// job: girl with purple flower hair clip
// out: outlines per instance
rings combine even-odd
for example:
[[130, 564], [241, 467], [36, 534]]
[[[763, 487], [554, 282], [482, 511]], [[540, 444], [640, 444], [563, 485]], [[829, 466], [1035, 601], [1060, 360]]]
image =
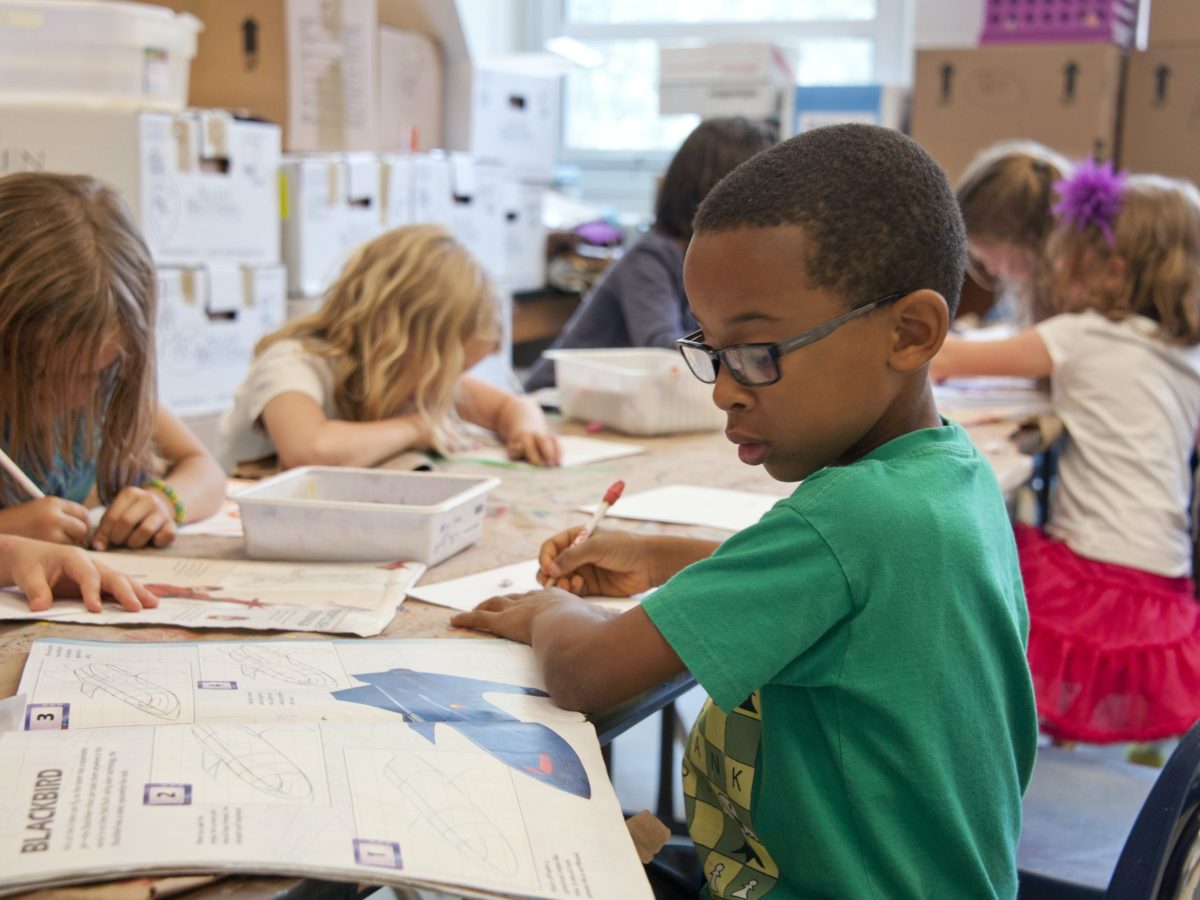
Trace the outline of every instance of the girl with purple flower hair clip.
[[934, 379], [967, 375], [1008, 375], [1050, 379], [1052, 407], [1065, 426], [1049, 520], [1044, 531], [1018, 523], [1016, 537], [1030, 616], [1028, 652], [1042, 728], [1056, 739], [1094, 742], [1153, 741], [1182, 734], [1200, 717], [1200, 605], [1195, 600], [1189, 512], [1192, 478], [1189, 465], [1200, 424], [1200, 194], [1192, 184], [1156, 176], [1115, 173], [1110, 165], [1085, 162], [1058, 184], [1057, 224], [1047, 243], [1048, 297], [1058, 313], [1008, 340], [969, 343], [949, 337], [931, 366]]
[[1051, 315], [1040, 286], [1046, 243], [1053, 226], [1054, 185], [1074, 171], [1071, 163], [1051, 148], [1028, 140], [1001, 142], [977, 154], [955, 188], [967, 233], [968, 254], [967, 272], [978, 285], [997, 294], [997, 302], [988, 313], [988, 319], [1010, 320], [1019, 327], [1039, 322]]

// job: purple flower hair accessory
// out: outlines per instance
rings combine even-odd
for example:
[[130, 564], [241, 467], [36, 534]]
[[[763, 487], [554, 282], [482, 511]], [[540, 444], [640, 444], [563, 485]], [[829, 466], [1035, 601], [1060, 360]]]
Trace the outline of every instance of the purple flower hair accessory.
[[1084, 232], [1090, 227], [1098, 228], [1111, 248], [1116, 246], [1112, 225], [1121, 208], [1121, 199], [1125, 184], [1125, 172], [1115, 172], [1110, 162], [1097, 163], [1090, 158], [1078, 164], [1073, 175], [1055, 182], [1053, 188], [1061, 196], [1051, 211], [1061, 219], [1072, 224], [1078, 232]]

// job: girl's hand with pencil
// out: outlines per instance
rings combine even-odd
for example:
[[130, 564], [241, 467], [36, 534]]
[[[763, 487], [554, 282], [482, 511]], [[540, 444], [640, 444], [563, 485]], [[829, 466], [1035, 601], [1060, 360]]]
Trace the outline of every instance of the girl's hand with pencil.
[[173, 510], [167, 496], [156, 489], [128, 486], [120, 491], [108, 508], [98, 526], [92, 541], [92, 548], [102, 551], [112, 546], [126, 546], [132, 549], [138, 549], [150, 545], [161, 548], [174, 542], [177, 533]]
[[545, 430], [532, 429], [518, 431], [508, 436], [505, 440], [506, 451], [509, 458], [515, 460], [525, 460], [534, 465], [553, 467], [561, 464], [561, 450], [556, 436]]
[[55, 597], [80, 597], [89, 611], [100, 612], [102, 597], [116, 599], [126, 610], [135, 611], [158, 606], [158, 599], [138, 582], [96, 561], [83, 550], [9, 535], [0, 535], [0, 585], [14, 585], [26, 595], [31, 611], [47, 610]]
[[43, 497], [0, 510], [0, 534], [9, 534], [51, 543], [82, 545], [86, 543], [90, 527], [87, 509], [83, 505], [57, 497]]

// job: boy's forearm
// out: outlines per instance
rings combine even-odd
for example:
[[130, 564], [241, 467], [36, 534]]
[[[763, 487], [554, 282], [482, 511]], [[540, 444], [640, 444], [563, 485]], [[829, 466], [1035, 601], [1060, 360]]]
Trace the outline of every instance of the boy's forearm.
[[677, 536], [657, 536], [645, 538], [652, 546], [647, 556], [653, 563], [653, 568], [650, 574], [650, 581], [656, 587], [663, 584], [684, 568], [712, 555], [720, 545], [720, 542]]
[[623, 689], [621, 675], [624, 669], [619, 648], [614, 655], [605, 638], [605, 628], [612, 620], [605, 610], [579, 599], [558, 601], [539, 610], [530, 625], [531, 645], [552, 699], [563, 708], [588, 713], [608, 709], [639, 691]]

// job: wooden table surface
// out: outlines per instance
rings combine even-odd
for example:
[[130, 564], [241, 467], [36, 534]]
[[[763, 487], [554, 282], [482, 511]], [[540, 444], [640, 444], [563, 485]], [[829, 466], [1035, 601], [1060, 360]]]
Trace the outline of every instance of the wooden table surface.
[[[647, 453], [583, 467], [550, 470], [524, 466], [504, 467], [460, 460], [439, 464], [442, 470], [500, 477], [502, 483], [490, 494], [482, 536], [477, 543], [425, 573], [422, 583], [433, 583], [535, 557], [543, 540], [558, 530], [585, 522], [588, 517], [576, 507], [598, 501], [611, 483], [619, 478], [626, 481], [626, 494], [671, 484], [693, 484], [788, 496], [794, 485], [774, 481], [761, 467], [747, 467], [738, 461], [735, 449], [719, 431], [660, 437], [600, 436], [643, 445]], [[192, 630], [171, 626], [105, 626], [42, 622], [0, 623], [0, 698], [14, 694], [31, 642], [40, 637], [141, 642], [216, 639], [269, 639], [273, 637], [322, 637], [311, 633], [267, 633], [212, 629]], [[405, 602], [381, 637], [474, 639], [486, 636], [448, 626], [452, 610], [411, 600]], [[1013, 425], [1004, 423], [967, 429], [991, 461], [1005, 492], [1016, 488], [1028, 479], [1033, 468], [1030, 458], [1020, 454], [1005, 440]], [[210, 558], [243, 558], [241, 539], [185, 535], [161, 554]], [[640, 533], [683, 534], [721, 541], [729, 533], [710, 528], [610, 519], [606, 525]], [[558, 422], [555, 427], [563, 434], [582, 434], [584, 429], [576, 423]]]
[[[598, 501], [612, 482], [623, 478], [628, 494], [670, 484], [692, 484], [787, 496], [795, 485], [776, 482], [760, 467], [743, 466], [721, 431], [660, 437], [633, 437], [606, 433], [597, 436], [645, 446], [646, 454], [570, 469], [541, 469], [522, 465], [509, 467], [459, 460], [439, 464], [440, 470], [500, 477], [501, 484], [490, 494], [482, 536], [476, 544], [427, 571], [422, 582], [433, 583], [535, 557], [543, 540], [558, 530], [587, 521], [577, 506]], [[171, 626], [103, 626], [42, 622], [0, 623], [0, 698], [14, 695], [32, 641], [44, 637], [135, 642], [337, 637], [310, 633], [270, 633], [212, 629], [192, 630]], [[271, 897], [354, 897], [354, 886], [327, 884], [306, 879], [246, 877], [219, 881], [190, 895], [205, 900], [260, 900]], [[407, 599], [380, 638], [416, 638], [489, 639], [484, 635], [448, 626], [453, 610]], [[1033, 464], [1006, 441], [1012, 427], [1011, 422], [967, 429], [993, 465], [1004, 491], [1014, 490], [1029, 478]], [[244, 558], [241, 539], [183, 535], [165, 554], [211, 558]], [[75, 889], [71, 896], [96, 900], [148, 900], [151, 885], [137, 880]], [[611, 519], [606, 525], [640, 533], [679, 534], [722, 540], [729, 532], [700, 527]], [[639, 720], [665, 705], [679, 692], [649, 692], [646, 704], [628, 703], [614, 713], [618, 718]], [[598, 730], [616, 733], [633, 722], [597, 721]], [[584, 434], [578, 423], [557, 422], [555, 428], [563, 434]], [[55, 892], [40, 892], [39, 900]]]

